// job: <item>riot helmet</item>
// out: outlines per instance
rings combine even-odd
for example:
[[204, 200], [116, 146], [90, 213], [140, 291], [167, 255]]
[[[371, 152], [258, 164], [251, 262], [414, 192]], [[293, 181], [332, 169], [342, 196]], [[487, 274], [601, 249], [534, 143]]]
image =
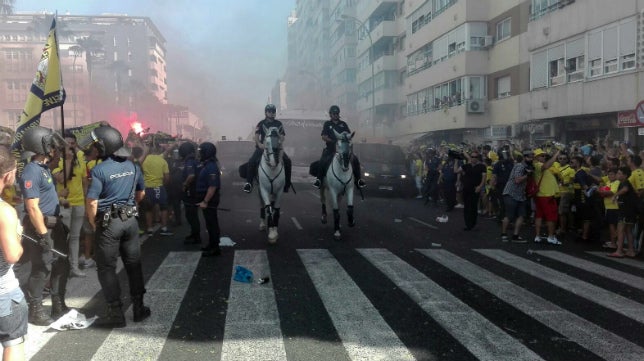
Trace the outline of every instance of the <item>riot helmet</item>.
[[215, 159], [216, 157], [216, 148], [214, 144], [210, 142], [204, 142], [199, 145], [199, 156], [201, 161], [205, 161], [211, 159]]
[[184, 158], [188, 157], [190, 154], [195, 155], [196, 151], [196, 147], [194, 143], [190, 142], [185, 142], [179, 146], [178, 153], [179, 151], [179, 157]]
[[109, 126], [101, 126], [96, 128], [84, 137], [78, 141], [78, 144], [81, 149], [86, 149], [93, 145], [95, 146], [98, 151], [98, 157], [106, 157], [112, 155], [125, 158], [130, 156], [130, 152], [124, 148], [124, 142], [122, 136], [118, 130]]
[[340, 110], [339, 106], [335, 105], [332, 105], [329, 109], [329, 113], [330, 115], [335, 114], [340, 114]]
[[57, 148], [59, 149], [64, 147], [66, 143], [64, 139], [58, 133], [54, 132], [50, 129], [39, 126], [28, 128], [24, 133], [21, 143], [23, 152], [29, 152], [32, 154], [48, 155], [52, 149]]
[[275, 113], [276, 111], [276, 106], [273, 104], [267, 104], [265, 107], [265, 112], [270, 112]]

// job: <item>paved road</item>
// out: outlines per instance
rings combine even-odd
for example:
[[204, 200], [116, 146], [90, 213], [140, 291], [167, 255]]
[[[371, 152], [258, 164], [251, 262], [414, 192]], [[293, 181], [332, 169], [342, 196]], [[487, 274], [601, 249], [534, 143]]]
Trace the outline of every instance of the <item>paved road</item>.
[[[302, 183], [297, 194], [287, 194], [282, 210], [279, 244], [268, 247], [264, 233], [258, 231], [257, 194], [246, 195], [234, 188], [225, 192], [220, 214], [223, 235], [236, 243], [217, 258], [202, 259], [197, 246], [184, 246], [181, 241], [188, 229], [179, 228], [175, 237], [152, 236], [143, 245], [147, 303], [152, 307], [152, 317], [141, 324], [129, 323], [125, 329], [54, 332], [30, 325], [28, 353], [31, 360], [311, 360], [644, 360], [644, 262], [640, 259], [611, 260], [591, 246], [567, 242], [561, 247], [533, 244], [500, 243], [496, 222], [481, 219], [475, 231], [463, 232], [462, 212], [454, 209], [447, 223], [434, 222], [440, 211], [423, 205], [419, 200], [372, 195], [356, 203], [357, 227], [343, 227], [343, 241], [333, 241], [331, 225], [319, 223], [319, 200], [316, 193]], [[71, 279], [67, 302], [89, 316], [101, 310], [104, 304], [95, 272], [89, 271], [87, 279]], [[270, 277], [268, 284], [232, 282], [235, 265], [246, 266], [257, 278]], [[131, 309], [126, 310], [126, 318], [131, 321]]]

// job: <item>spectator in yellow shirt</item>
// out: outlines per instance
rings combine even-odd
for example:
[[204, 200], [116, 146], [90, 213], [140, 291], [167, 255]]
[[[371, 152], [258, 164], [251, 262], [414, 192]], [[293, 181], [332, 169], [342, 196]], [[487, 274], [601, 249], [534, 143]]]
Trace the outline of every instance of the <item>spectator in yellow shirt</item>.
[[174, 235], [167, 229], [168, 215], [168, 204], [167, 193], [165, 185], [169, 182], [169, 167], [167, 162], [161, 154], [163, 150], [157, 145], [152, 145], [151, 153], [146, 156], [142, 163], [142, 168], [145, 185], [145, 215], [147, 231], [150, 236], [153, 232], [153, 217], [157, 206], [161, 217], [161, 224], [160, 235], [167, 236]]

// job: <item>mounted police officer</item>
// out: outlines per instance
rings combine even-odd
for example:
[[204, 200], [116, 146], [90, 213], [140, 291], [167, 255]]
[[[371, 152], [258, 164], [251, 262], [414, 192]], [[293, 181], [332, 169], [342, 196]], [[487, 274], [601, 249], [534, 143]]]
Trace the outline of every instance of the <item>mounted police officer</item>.
[[[265, 118], [258, 123], [255, 130], [254, 140], [256, 144], [255, 150], [248, 163], [246, 180], [247, 178], [247, 182], [243, 187], [244, 192], [249, 193], [252, 191], [252, 186], [259, 164], [264, 147], [263, 143], [266, 136], [265, 129], [269, 129], [271, 127], [275, 127], [279, 129], [279, 133], [282, 138], [285, 138], [285, 133], [282, 123], [278, 120], [275, 119], [276, 111], [276, 107], [272, 104], [265, 105]], [[288, 192], [291, 186], [291, 160], [284, 151], [283, 153], [283, 157], [285, 173], [285, 181], [284, 192]]]
[[[340, 134], [344, 132], [351, 133], [351, 131], [347, 123], [340, 119], [340, 108], [336, 105], [332, 105], [329, 110], [330, 119], [323, 124], [321, 135], [322, 139], [326, 144], [317, 168], [317, 178], [313, 185], [317, 188], [321, 187], [323, 178], [325, 177], [327, 169], [331, 162], [336, 151], [336, 140], [335, 132]], [[356, 184], [360, 189], [366, 186], [365, 182], [361, 179], [360, 164], [356, 155], [354, 154], [351, 160], [353, 172]]]
[[52, 304], [51, 317], [58, 318], [69, 310], [65, 304], [64, 300], [69, 269], [68, 259], [52, 252], [52, 248], [67, 254], [67, 232], [60, 216], [59, 198], [55, 186], [48, 164], [54, 157], [57, 149], [63, 149], [65, 144], [63, 138], [58, 134], [47, 128], [36, 126], [25, 131], [21, 144], [24, 158], [30, 161], [24, 168], [20, 180], [20, 184], [24, 200], [26, 214], [23, 220], [24, 234], [39, 243], [28, 241], [24, 243], [25, 251], [17, 267], [17, 273], [26, 272], [28, 262], [31, 262], [31, 270], [25, 287], [29, 309], [28, 321], [34, 325], [49, 326], [54, 320], [44, 312], [42, 305], [43, 292], [47, 279], [51, 281], [51, 290]]
[[117, 260], [120, 254], [128, 276], [134, 322], [140, 322], [150, 316], [151, 310], [143, 304], [144, 282], [140, 258], [141, 254], [137, 220], [138, 212], [136, 205], [145, 195], [141, 169], [128, 159], [130, 152], [123, 147], [123, 138], [117, 130], [108, 126], [95, 128], [86, 138], [78, 141], [82, 148], [95, 147], [102, 162], [94, 167], [91, 172], [92, 181], [86, 196], [86, 212], [91, 226], [96, 232], [96, 258], [98, 278], [107, 302], [107, 313], [94, 323], [100, 327], [125, 327], [126, 323], [121, 303], [121, 290], [116, 272]]

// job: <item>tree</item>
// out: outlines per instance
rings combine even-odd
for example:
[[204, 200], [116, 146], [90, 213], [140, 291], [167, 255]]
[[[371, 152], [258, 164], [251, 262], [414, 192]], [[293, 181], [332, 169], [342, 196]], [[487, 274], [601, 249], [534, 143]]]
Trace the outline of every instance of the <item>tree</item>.
[[14, 10], [14, 8], [15, 0], [0, 0], [0, 14], [7, 15], [13, 14]]

